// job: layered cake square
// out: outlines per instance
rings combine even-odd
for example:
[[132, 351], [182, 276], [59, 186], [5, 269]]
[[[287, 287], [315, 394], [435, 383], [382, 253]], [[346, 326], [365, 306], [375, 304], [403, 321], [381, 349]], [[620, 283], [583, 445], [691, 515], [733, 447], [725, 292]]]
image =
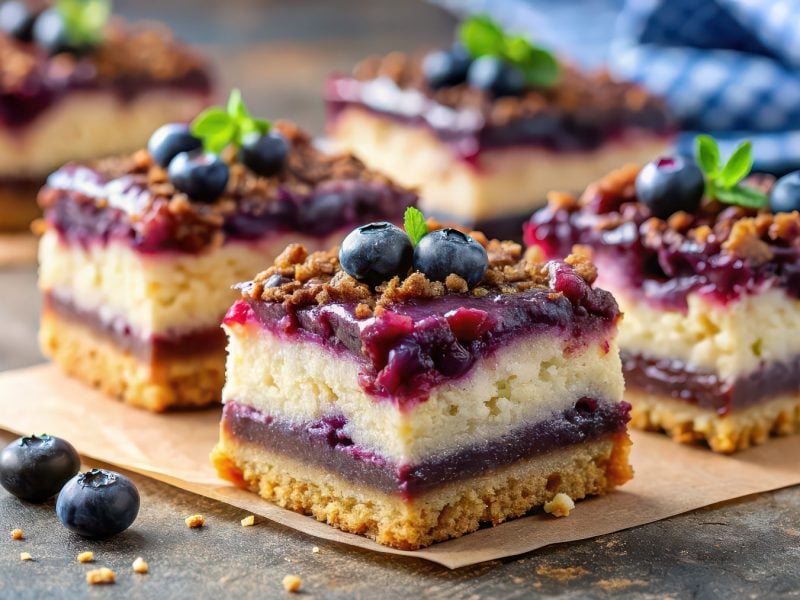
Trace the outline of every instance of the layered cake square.
[[599, 271], [598, 284], [613, 293], [624, 314], [619, 339], [626, 382], [626, 398], [632, 403], [632, 426], [665, 431], [679, 442], [705, 441], [716, 452], [732, 452], [765, 442], [771, 434], [782, 435], [800, 431], [800, 213], [800, 176], [793, 175], [796, 187], [791, 201], [780, 204], [774, 198], [792, 182], [775, 185], [770, 203], [760, 187], [769, 189], [770, 182], [764, 178], [735, 186], [748, 205], [736, 203], [729, 190], [714, 190], [720, 184], [705, 180], [692, 158], [663, 157], [644, 166], [627, 165], [588, 187], [581, 197], [553, 192], [547, 207], [534, 215], [526, 226], [525, 241], [549, 256], [560, 256], [578, 245], [590, 253]]
[[[476, 28], [472, 21], [462, 26], [460, 40], [453, 48], [422, 55], [394, 53], [365, 60], [351, 74], [331, 77], [325, 88], [329, 135], [337, 144], [403, 184], [419, 188], [424, 213], [440, 219], [479, 229], [496, 238], [520, 240], [522, 224], [534, 209], [544, 205], [546, 193], [567, 183], [578, 191], [616, 166], [631, 161], [644, 161], [668, 148], [673, 138], [673, 126], [663, 103], [635, 84], [615, 81], [606, 73], [587, 73], [554, 61], [543, 49], [527, 46], [523, 39], [507, 35], [489, 23], [476, 48], [469, 48], [470, 32]], [[485, 38], [492, 32], [499, 42], [496, 54], [483, 54]]]
[[[606, 492], [630, 479], [628, 424], [629, 405], [622, 401], [623, 383], [615, 336], [619, 313], [611, 294], [593, 287], [594, 268], [579, 256], [537, 265], [522, 256], [518, 244], [483, 241], [485, 248], [463, 248], [481, 238], [446, 229], [423, 236], [408, 261], [384, 238], [363, 241], [372, 257], [356, 256], [350, 234], [340, 250], [309, 253], [302, 245], [290, 245], [272, 266], [241, 286], [242, 295], [225, 316], [224, 327], [230, 339], [220, 440], [212, 458], [221, 476], [281, 506], [395, 548], [416, 549], [522, 515], [564, 493], [575, 499]], [[388, 224], [361, 227], [370, 234]]]
[[367, 168], [353, 156], [322, 154], [303, 131], [286, 122], [277, 124], [265, 135], [258, 134], [237, 151], [233, 145], [216, 154], [197, 149], [202, 144], [180, 123], [160, 128], [150, 141], [149, 150], [87, 164], [70, 164], [54, 172], [38, 196], [45, 215], [41, 225], [39, 286], [44, 296], [40, 341], [43, 352], [66, 371], [124, 401], [154, 411], [218, 403], [224, 375], [225, 338], [219, 323], [236, 295], [230, 286], [250, 276], [292, 241], [300, 241], [310, 248], [329, 247], [357, 224], [376, 219], [401, 220], [403, 208], [415, 202], [416, 195]]
[[113, 18], [106, 22], [108, 1], [67, 2], [57, 1], [44, 10], [34, 8], [38, 3], [10, 0], [0, 4], [0, 230], [27, 230], [32, 220], [39, 215], [35, 197], [49, 173], [70, 161], [86, 161], [114, 154], [131, 152], [143, 146], [152, 132], [164, 122], [190, 120], [210, 103], [212, 86], [207, 60], [176, 40], [166, 28], [157, 24], [132, 24]]

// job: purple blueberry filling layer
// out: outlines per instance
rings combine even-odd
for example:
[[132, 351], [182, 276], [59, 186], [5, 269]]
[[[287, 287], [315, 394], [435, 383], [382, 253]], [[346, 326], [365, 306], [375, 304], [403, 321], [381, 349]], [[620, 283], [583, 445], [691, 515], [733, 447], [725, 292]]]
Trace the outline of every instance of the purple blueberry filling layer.
[[237, 440], [256, 445], [270, 452], [292, 458], [302, 457], [304, 462], [335, 473], [348, 481], [365, 485], [388, 494], [400, 494], [409, 500], [448, 483], [462, 481], [556, 449], [568, 447], [626, 431], [630, 407], [626, 402], [614, 403], [581, 397], [574, 406], [544, 421], [520, 425], [499, 438], [492, 440], [476, 440], [475, 444], [445, 455], [433, 456], [417, 464], [397, 464], [371, 451], [358, 447], [347, 433], [347, 421], [342, 415], [311, 422], [294, 422], [264, 414], [256, 409], [236, 402], [228, 402], [223, 409], [222, 427]]
[[155, 364], [161, 361], [193, 357], [214, 353], [223, 354], [227, 339], [219, 326], [171, 334], [161, 334], [143, 337], [121, 318], [104, 319], [96, 312], [78, 308], [70, 301], [48, 293], [43, 298], [43, 312], [54, 314], [61, 318], [89, 328], [97, 335], [112, 342], [119, 350], [129, 353], [144, 362]]
[[656, 135], [671, 135], [672, 129], [663, 108], [651, 106], [638, 111], [588, 109], [582, 113], [568, 114], [555, 111], [543, 111], [531, 117], [513, 119], [503, 125], [489, 126], [480, 111], [470, 108], [455, 109], [443, 105], [418, 90], [400, 88], [386, 77], [363, 82], [346, 77], [334, 77], [328, 81], [326, 88], [326, 100], [329, 123], [333, 124], [341, 113], [348, 108], [356, 107], [404, 124], [428, 128], [460, 158], [468, 162], [476, 160], [481, 150], [526, 146], [540, 147], [556, 152], [587, 151], [596, 149], [611, 140], [620, 139], [627, 133], [634, 130], [651, 132]]
[[610, 293], [592, 287], [579, 275], [562, 263], [551, 262], [551, 287], [530, 289], [516, 294], [491, 293], [482, 297], [454, 293], [437, 298], [396, 303], [376, 317], [357, 320], [353, 304], [330, 304], [299, 307], [293, 304], [240, 300], [227, 313], [224, 323], [256, 324], [280, 335], [296, 337], [351, 356], [359, 363], [359, 382], [367, 393], [401, 403], [423, 401], [434, 386], [466, 374], [479, 359], [522, 337], [553, 336], [563, 339], [566, 352], [582, 349], [591, 343], [600, 343], [606, 351], [610, 348], [607, 341], [616, 324], [619, 309]]
[[722, 241], [709, 241], [702, 246], [687, 238], [676, 238], [675, 244], [666, 242], [656, 250], [645, 246], [645, 223], [651, 216], [642, 205], [629, 205], [624, 215], [612, 226], [599, 226], [608, 215], [596, 214], [588, 209], [572, 211], [547, 207], [534, 214], [525, 226], [525, 243], [540, 247], [549, 257], [568, 254], [575, 243], [592, 247], [594, 260], [603, 278], [623, 288], [625, 293], [662, 309], [686, 311], [688, 294], [697, 293], [721, 303], [733, 302], [745, 294], [756, 294], [771, 286], [779, 287], [795, 298], [800, 298], [800, 246], [770, 246], [774, 256], [768, 261], [755, 264], [723, 251]]
[[[139, 252], [154, 253], [165, 251], [194, 252], [205, 248], [209, 244], [186, 235], [176, 235], [191, 226], [168, 208], [166, 199], [153, 200], [145, 182], [133, 175], [107, 180], [90, 167], [69, 165], [53, 173], [48, 180], [49, 193], [57, 196], [48, 203], [45, 218], [67, 242], [76, 244], [105, 243], [111, 240], [124, 241]], [[312, 236], [325, 237], [341, 229], [376, 220], [399, 221], [407, 205], [414, 203], [414, 194], [376, 182], [356, 180], [332, 180], [307, 189], [280, 187], [274, 200], [259, 198], [241, 198], [236, 203], [236, 209], [226, 216], [218, 228], [227, 240], [257, 240], [274, 233], [296, 232]], [[96, 199], [107, 199], [106, 203], [97, 203]]]
[[659, 359], [623, 352], [622, 357], [626, 386], [631, 389], [682, 400], [702, 408], [712, 409], [721, 415], [787, 394], [800, 395], [800, 354], [787, 361], [764, 364], [757, 371], [727, 381], [715, 374], [696, 370], [677, 360]]

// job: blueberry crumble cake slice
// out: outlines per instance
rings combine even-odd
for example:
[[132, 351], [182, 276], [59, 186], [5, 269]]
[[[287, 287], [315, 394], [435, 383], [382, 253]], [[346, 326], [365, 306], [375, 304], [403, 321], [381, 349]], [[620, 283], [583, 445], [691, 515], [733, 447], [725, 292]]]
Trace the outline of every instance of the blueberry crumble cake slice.
[[744, 144], [724, 167], [719, 164], [718, 152], [711, 138], [701, 138], [700, 165], [684, 157], [662, 157], [642, 167], [627, 165], [587, 188], [581, 198], [553, 192], [547, 207], [534, 215], [526, 226], [526, 242], [550, 257], [570, 252], [577, 245], [589, 251], [599, 271], [598, 284], [613, 293], [624, 314], [619, 339], [626, 382], [626, 397], [632, 404], [632, 427], [667, 431], [678, 442], [706, 441], [714, 451], [727, 453], [765, 442], [771, 434], [782, 435], [800, 431], [800, 187], [800, 173], [790, 174], [773, 185], [767, 176], [753, 176], [738, 184], [750, 169], [749, 145]]
[[50, 172], [69, 161], [85, 161], [141, 148], [155, 128], [167, 121], [189, 121], [211, 102], [212, 84], [207, 61], [193, 50], [175, 40], [168, 29], [159, 24], [131, 23], [109, 16], [109, 0], [55, 0], [50, 7], [43, 3], [9, 0], [0, 4], [0, 230], [25, 230], [37, 215], [36, 194]]
[[664, 104], [633, 83], [615, 81], [606, 73], [587, 73], [557, 62], [548, 52], [507, 34], [486, 18], [475, 18], [461, 25], [457, 45], [425, 55], [405, 55], [397, 52], [365, 60], [355, 68], [352, 75], [330, 77], [325, 89], [329, 135], [336, 143], [403, 184], [419, 187], [423, 211], [434, 217], [481, 230], [493, 238], [520, 239], [522, 225], [534, 209], [544, 204], [546, 192], [569, 182], [575, 192], [621, 163], [644, 160], [667, 149], [675, 131]]
[[147, 151], [87, 164], [70, 164], [53, 173], [38, 197], [45, 214], [41, 224], [39, 287], [45, 297], [39, 338], [43, 352], [68, 372], [130, 403], [156, 411], [217, 403], [223, 382], [225, 337], [219, 323], [236, 295], [230, 285], [249, 277], [289, 243], [299, 241], [313, 249], [331, 247], [356, 225], [376, 219], [401, 221], [403, 209], [417, 200], [414, 194], [369, 169], [350, 155], [325, 155], [314, 147], [309, 137], [289, 122], [270, 124], [250, 116], [235, 93], [230, 112], [210, 108], [189, 127], [168, 123], [153, 134]]
[[521, 255], [521, 246], [451, 229], [426, 231], [423, 221], [406, 223], [410, 235], [385, 222], [359, 227], [344, 240], [340, 250], [309, 252], [301, 245], [291, 244], [268, 269], [240, 287], [242, 296], [229, 310], [223, 323], [229, 338], [220, 440], [212, 458], [221, 476], [284, 507], [397, 548], [416, 549], [525, 514], [563, 493], [574, 499], [607, 492], [631, 478], [627, 426], [630, 405], [622, 401], [623, 383], [615, 336], [619, 312], [611, 294], [593, 287], [594, 267], [579, 256], [541, 264]]

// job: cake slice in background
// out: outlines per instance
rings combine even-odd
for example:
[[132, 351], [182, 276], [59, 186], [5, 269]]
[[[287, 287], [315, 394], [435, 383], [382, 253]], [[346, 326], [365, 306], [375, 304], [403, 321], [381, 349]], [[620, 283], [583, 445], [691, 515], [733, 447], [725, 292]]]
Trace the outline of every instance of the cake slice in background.
[[525, 241], [553, 257], [569, 252], [578, 244], [589, 250], [599, 271], [598, 285], [614, 293], [624, 315], [619, 338], [626, 383], [626, 398], [633, 404], [632, 427], [664, 430], [679, 442], [705, 441], [717, 452], [734, 452], [766, 441], [771, 434], [782, 435], [800, 431], [800, 183], [797, 172], [773, 184], [770, 177], [753, 177], [740, 183], [750, 168], [749, 144], [743, 144], [724, 166], [712, 139], [701, 138], [700, 167], [691, 158], [661, 157], [641, 168], [632, 164], [616, 170], [588, 188], [579, 199], [569, 194], [552, 193], [548, 207], [535, 214], [526, 226]]
[[556, 62], [550, 54], [517, 36], [508, 36], [487, 18], [477, 17], [462, 24], [455, 47], [416, 57], [393, 52], [385, 57], [367, 59], [355, 68], [352, 76], [332, 76], [325, 87], [329, 136], [338, 144], [404, 184], [419, 187], [423, 210], [431, 216], [483, 230], [492, 237], [520, 239], [522, 222], [545, 201], [546, 192], [566, 184], [577, 191], [621, 163], [644, 160], [667, 149], [673, 138], [673, 128], [663, 103], [635, 85], [612, 80], [606, 72], [586, 73]]
[[45, 297], [39, 338], [43, 352], [70, 373], [129, 403], [156, 411], [218, 403], [223, 381], [225, 340], [219, 322], [235, 296], [230, 285], [249, 277], [291, 242], [302, 242], [310, 248], [330, 247], [355, 225], [375, 219], [400, 220], [405, 207], [415, 202], [415, 195], [374, 172], [349, 155], [326, 155], [315, 149], [309, 137], [291, 123], [270, 124], [250, 116], [237, 93], [233, 93], [229, 112], [212, 108], [199, 117], [191, 128], [204, 138], [195, 138], [183, 124], [168, 124], [153, 134], [147, 151], [86, 164], [70, 164], [53, 173], [38, 197], [45, 214], [41, 227], [39, 287]]
[[225, 317], [229, 348], [220, 441], [212, 457], [221, 476], [280, 505], [396, 548], [416, 549], [520, 516], [564, 493], [575, 499], [606, 492], [629, 479], [627, 422], [629, 405], [622, 401], [623, 383], [615, 337], [619, 312], [611, 294], [593, 287], [594, 267], [578, 256], [539, 265], [522, 256], [519, 244], [475, 239], [451, 228], [420, 233], [421, 220], [409, 228], [417, 248], [401, 230], [383, 222], [367, 225], [350, 234], [338, 251], [309, 253], [302, 245], [290, 245], [267, 270], [241, 286], [242, 295]]
[[37, 215], [36, 194], [50, 172], [69, 161], [84, 161], [132, 151], [143, 146], [153, 131], [165, 122], [190, 120], [209, 104], [212, 88], [207, 60], [174, 39], [168, 29], [157, 23], [132, 24], [109, 16], [110, 2], [103, 0], [72, 1], [58, 0], [41, 12], [32, 10], [33, 3], [11, 0], [0, 3], [0, 231], [26, 230]]

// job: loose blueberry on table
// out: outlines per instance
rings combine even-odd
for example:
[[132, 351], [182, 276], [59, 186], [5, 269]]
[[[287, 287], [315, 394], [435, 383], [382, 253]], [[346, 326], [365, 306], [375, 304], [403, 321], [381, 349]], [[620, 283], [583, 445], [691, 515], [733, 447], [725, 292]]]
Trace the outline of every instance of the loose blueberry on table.
[[140, 499], [138, 491], [130, 479], [118, 473], [101, 469], [93, 469], [84, 473], [78, 474], [66, 483], [60, 493], [56, 505], [56, 512], [59, 519], [66, 528], [83, 537], [94, 539], [104, 539], [120, 533], [130, 527], [138, 515]]
[[43, 502], [57, 494], [64, 484], [80, 470], [80, 458], [73, 446], [63, 439], [44, 434], [39, 436], [33, 435], [20, 438], [9, 444], [0, 454], [0, 484], [14, 496], [30, 502]]

